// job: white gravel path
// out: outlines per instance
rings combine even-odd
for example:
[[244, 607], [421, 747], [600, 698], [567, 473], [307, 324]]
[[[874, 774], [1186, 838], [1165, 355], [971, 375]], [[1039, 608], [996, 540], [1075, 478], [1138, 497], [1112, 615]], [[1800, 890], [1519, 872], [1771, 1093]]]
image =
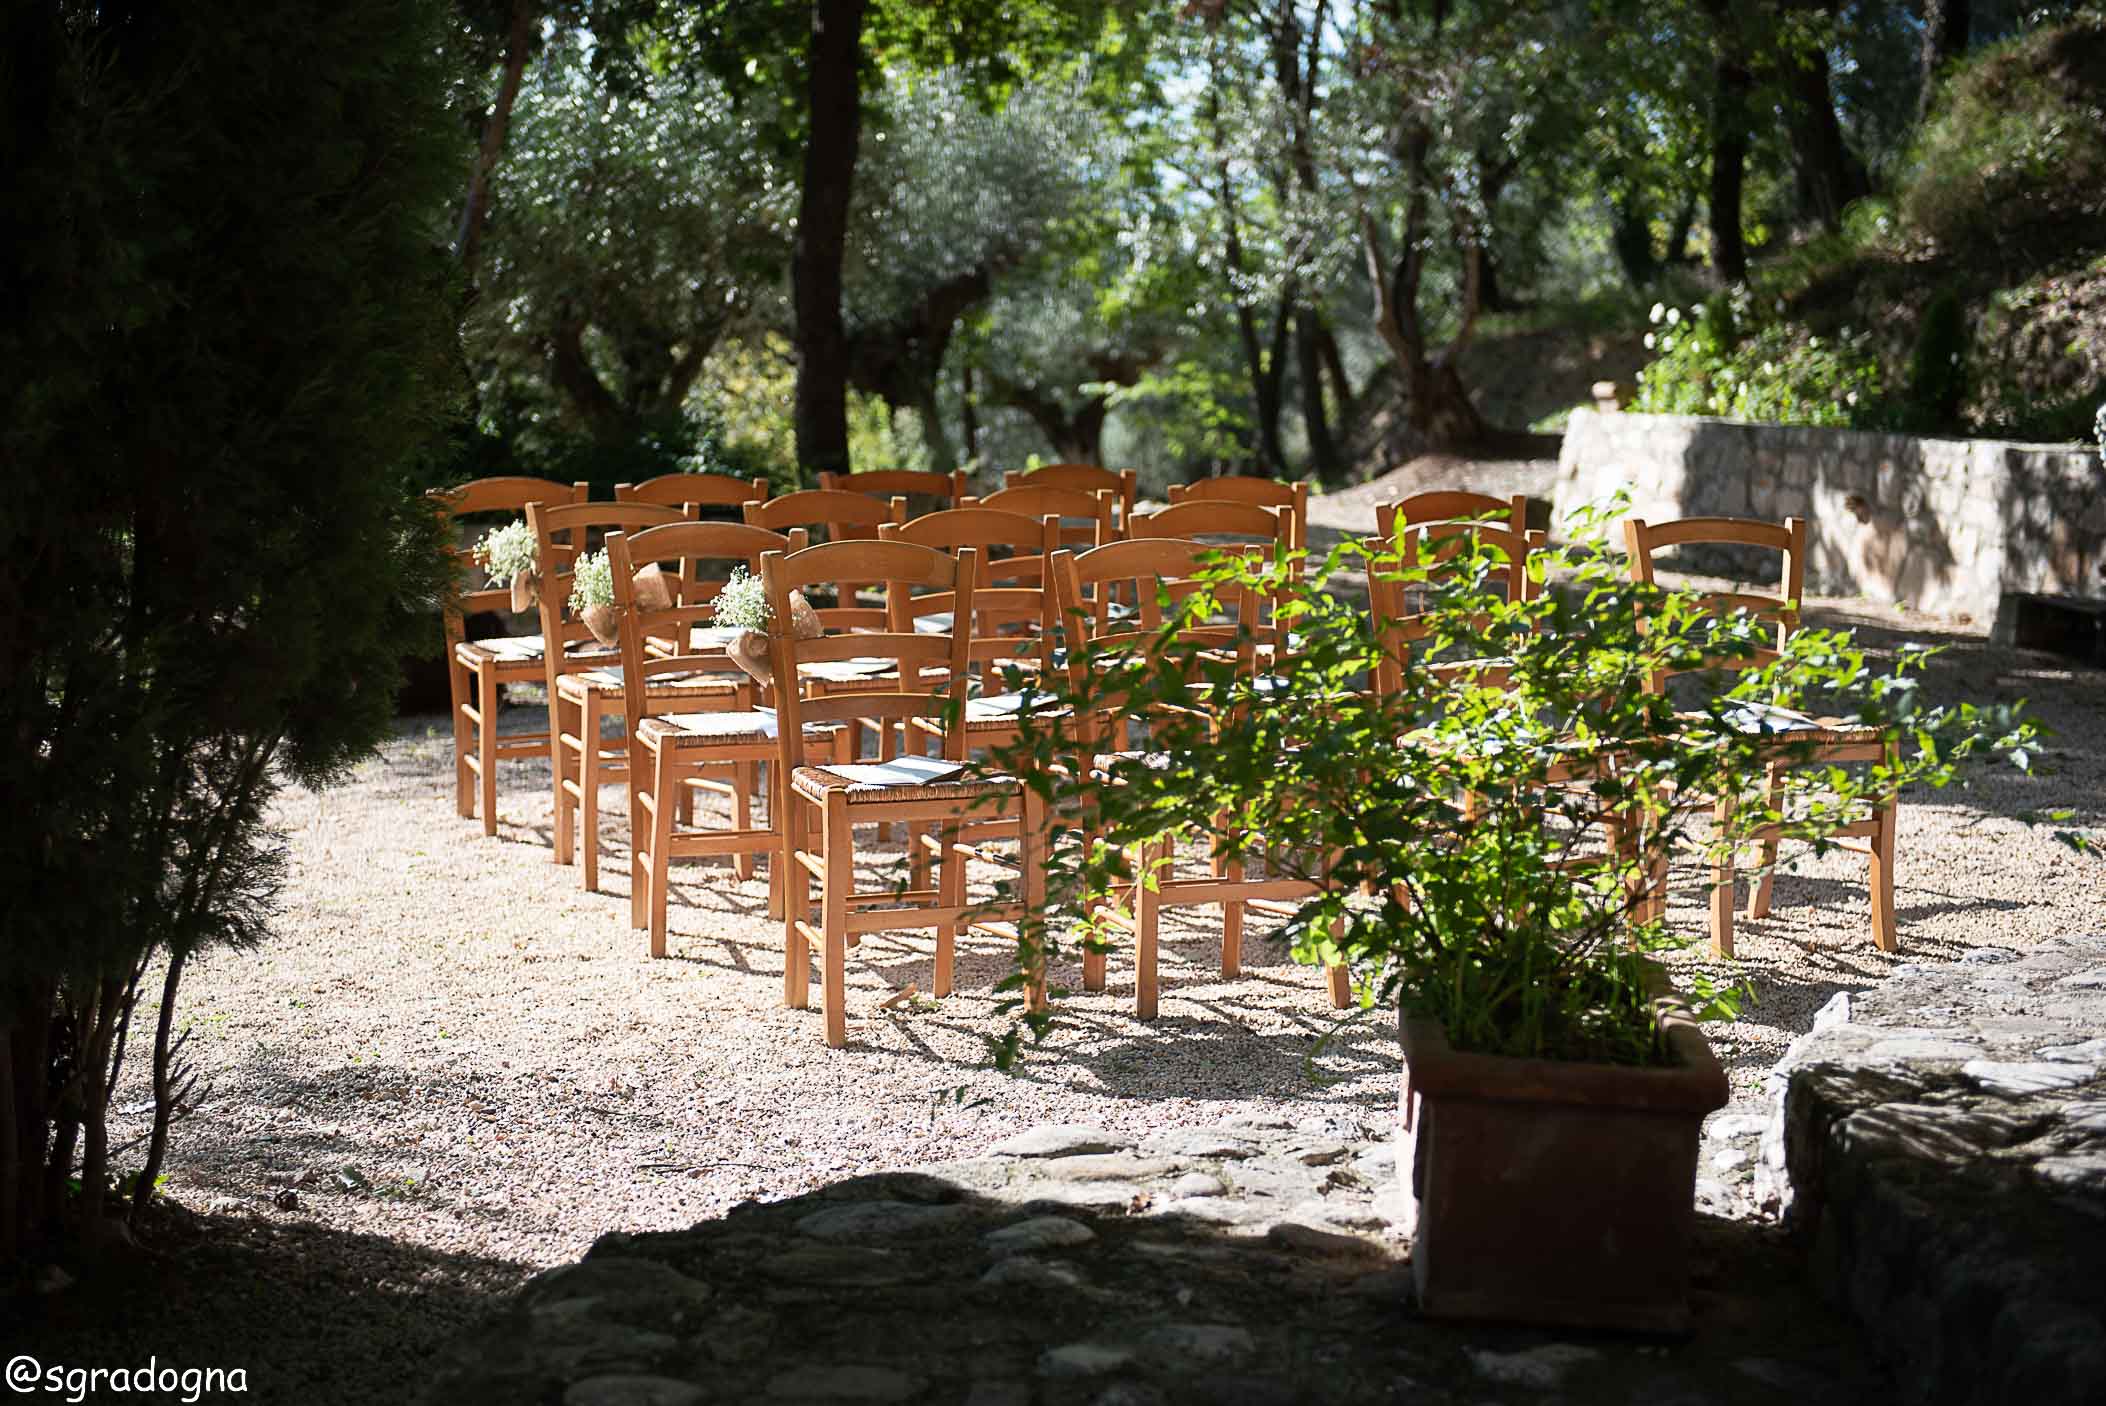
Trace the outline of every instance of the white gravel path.
[[[824, 1048], [818, 1011], [782, 1010], [780, 928], [764, 918], [764, 881], [734, 882], [727, 866], [701, 862], [683, 872], [671, 913], [671, 958], [654, 963], [629, 925], [624, 825], [604, 830], [603, 895], [582, 893], [575, 870], [551, 864], [546, 767], [507, 767], [496, 840], [453, 813], [448, 736], [435, 718], [415, 721], [346, 787], [282, 800], [292, 870], [277, 938], [258, 951], [217, 953], [192, 968], [180, 1013], [213, 1097], [174, 1137], [168, 1192], [184, 1205], [539, 1267], [574, 1259], [602, 1232], [682, 1227], [750, 1198], [780, 1198], [850, 1174], [966, 1155], [1036, 1122], [1084, 1122], [1135, 1133], [1280, 1108], [1301, 1116], [1343, 1106], [1378, 1118], [1395, 1103], [1399, 1063], [1389, 1019], [1337, 1021], [1320, 978], [1254, 938], [1240, 980], [1218, 978], [1216, 932], [1205, 909], [1175, 914], [1163, 955], [1162, 1019], [1133, 1020], [1130, 960], [1114, 955], [1108, 992], [1066, 996], [1058, 1029], [1014, 1079], [988, 1069], [984, 1042], [1007, 1026], [991, 989], [1007, 954], [985, 937], [961, 947], [956, 996], [878, 1012], [889, 991], [931, 981], [928, 936], [874, 937], [850, 956], [850, 1049]], [[1874, 983], [1898, 960], [1948, 960], [1974, 944], [2016, 946], [2101, 924], [2106, 868], [2014, 816], [2074, 806], [2074, 825], [2102, 833], [2106, 775], [2098, 748], [2106, 675], [1956, 637], [1932, 684], [1939, 694], [2028, 695], [2060, 734], [2044, 759], [2061, 774], [1907, 801], [1900, 841], [1900, 957], [1871, 948], [1860, 859], [1834, 855], [1779, 878], [1775, 918], [1741, 925], [1741, 963], [1761, 997], [1737, 1023], [1713, 1030], [1744, 1095], [1832, 992]], [[1934, 624], [1830, 602], [1817, 616], [1869, 624], [1868, 636]], [[1694, 872], [1677, 880], [1674, 917], [1700, 930], [1702, 886]], [[371, 1190], [338, 1190], [332, 1178], [354, 1166]], [[301, 1176], [295, 1209], [276, 1209], [271, 1198]]]

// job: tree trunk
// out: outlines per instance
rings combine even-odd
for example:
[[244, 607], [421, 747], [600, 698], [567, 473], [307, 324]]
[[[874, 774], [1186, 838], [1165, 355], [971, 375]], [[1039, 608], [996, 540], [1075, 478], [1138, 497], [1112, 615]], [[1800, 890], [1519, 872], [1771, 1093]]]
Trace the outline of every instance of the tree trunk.
[[1699, 197], [1693, 189], [1685, 194], [1682, 205], [1677, 212], [1666, 249], [1665, 261], [1674, 264], [1688, 264], [1695, 260], [1689, 247], [1699, 206]]
[[947, 474], [958, 468], [958, 464], [942, 422], [934, 373], [915, 378], [912, 388], [911, 404], [919, 419], [922, 437], [930, 459], [930, 469]]
[[1629, 282], [1635, 290], [1649, 287], [1658, 273], [1658, 262], [1655, 253], [1650, 223], [1650, 213], [1641, 190], [1631, 189], [1613, 195], [1609, 202], [1612, 246]]
[[492, 109], [485, 122], [455, 243], [456, 258], [472, 282], [476, 269], [482, 233], [487, 217], [489, 179], [505, 143], [510, 119], [522, 81], [531, 46], [534, 0], [514, 0], [508, 35], [504, 74]]
[[1323, 366], [1320, 342], [1320, 317], [1306, 305], [1297, 311], [1295, 319], [1296, 345], [1303, 414], [1310, 447], [1311, 465], [1321, 482], [1334, 483], [1340, 476], [1340, 459], [1323, 395]]
[[1355, 393], [1344, 367], [1340, 348], [1334, 331], [1327, 319], [1318, 315], [1319, 329], [1318, 348], [1326, 372], [1330, 378], [1338, 417], [1342, 421], [1349, 417], [1355, 397]]
[[1918, 116], [1919, 122], [1928, 116], [1933, 105], [1939, 77], [1948, 65], [1965, 53], [1971, 38], [1971, 0], [1923, 0], [1924, 17]]
[[814, 0], [807, 97], [809, 121], [792, 273], [795, 328], [799, 357], [794, 409], [796, 451], [802, 471], [845, 472], [849, 469], [846, 399], [848, 387], [848, 344], [842, 312], [842, 264], [860, 130], [860, 41], [866, 0]]
[[[1807, 45], [1801, 53], [1785, 55], [1789, 123], [1792, 131], [1802, 204], [1829, 232], [1840, 230], [1843, 212], [1849, 203], [1869, 194], [1869, 176], [1862, 162], [1848, 148], [1835, 110], [1827, 50], [1817, 43]], [[1790, 8], [1813, 8], [1800, 3]]]
[[961, 433], [963, 457], [969, 463], [977, 460], [979, 432], [976, 399], [974, 391], [972, 366], [969, 360], [961, 360]]
[[1746, 249], [1742, 225], [1743, 192], [1748, 151], [1747, 102], [1753, 79], [1745, 66], [1722, 50], [1715, 65], [1709, 214], [1713, 240], [1712, 263], [1728, 282], [1739, 283], [1747, 277]]

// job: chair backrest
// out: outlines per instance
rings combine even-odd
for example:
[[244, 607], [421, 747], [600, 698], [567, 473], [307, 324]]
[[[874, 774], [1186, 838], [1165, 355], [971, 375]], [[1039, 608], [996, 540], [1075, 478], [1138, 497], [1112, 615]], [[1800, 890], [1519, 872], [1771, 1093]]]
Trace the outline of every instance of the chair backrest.
[[[890, 688], [805, 697], [803, 688], [776, 687], [781, 762], [786, 770], [805, 764], [803, 725], [943, 716], [953, 680], [961, 688], [970, 668], [966, 632], [920, 633], [907, 630], [828, 632], [815, 639], [797, 639], [793, 630], [779, 630], [770, 635], [773, 675], [779, 681], [803, 678], [808, 666], [866, 661], [888, 665]], [[952, 592], [957, 616], [971, 617], [978, 554], [970, 546], [954, 554], [904, 541], [847, 541], [814, 545], [797, 552], [765, 554], [761, 575], [775, 620], [790, 620], [789, 593], [845, 579], [883, 581], [887, 595], [925, 591]], [[943, 741], [945, 759], [964, 760], [965, 729], [949, 728]]]
[[1675, 547], [1696, 546], [1779, 552], [1782, 558], [1776, 594], [1738, 590], [1703, 593], [1705, 608], [1721, 616], [1743, 609], [1762, 621], [1774, 623], [1776, 644], [1743, 661], [1711, 660], [1704, 667], [1758, 667], [1773, 661], [1799, 625], [1807, 547], [1806, 520], [1792, 516], [1780, 524], [1763, 520], [1722, 517], [1695, 517], [1654, 524], [1633, 517], [1625, 520], [1626, 545], [1632, 579], [1649, 584], [1655, 582], [1655, 554]]
[[1121, 537], [1114, 520], [1115, 498], [1108, 490], [1087, 491], [1042, 484], [1025, 484], [1002, 489], [982, 497], [965, 497], [959, 506], [990, 508], [1039, 520], [1050, 515], [1059, 520], [1060, 545], [1084, 550]]
[[896, 496], [920, 497], [937, 501], [944, 507], [954, 506], [968, 491], [966, 474], [963, 470], [946, 473], [905, 470], [876, 470], [848, 473], [822, 471], [819, 476], [819, 490], [855, 492], [888, 500]]
[[1283, 512], [1291, 530], [1290, 546], [1305, 549], [1308, 545], [1308, 484], [1254, 476], [1221, 476], [1184, 484], [1172, 484], [1168, 491], [1168, 503], [1173, 506], [1189, 502], [1220, 501], [1243, 503]]
[[1125, 535], [1134, 509], [1137, 492], [1137, 473], [1132, 469], [1113, 471], [1097, 465], [1074, 462], [1063, 462], [1039, 466], [1035, 469], [1008, 472], [1004, 477], [1004, 488], [1028, 485], [1065, 488], [1087, 492], [1110, 491], [1114, 497], [1116, 509], [1114, 531]]
[[593, 637], [581, 614], [569, 607], [577, 561], [600, 546], [598, 538], [611, 531], [636, 531], [665, 524], [692, 521], [688, 509], [645, 503], [584, 503], [555, 505], [529, 504], [526, 518], [536, 537], [539, 578], [539, 606], [548, 707], [556, 707], [558, 677], [609, 663], [603, 655], [571, 656], [569, 645]]
[[1129, 537], [1181, 538], [1196, 540], [1211, 538], [1235, 538], [1251, 542], [1293, 546], [1293, 529], [1287, 513], [1244, 501], [1194, 499], [1133, 517]]
[[[1105, 660], [1123, 658], [1137, 661], [1148, 656], [1166, 619], [1165, 608], [1199, 588], [1196, 578], [1219, 548], [1185, 539], [1139, 538], [1104, 545], [1084, 552], [1058, 551], [1051, 564], [1056, 607], [1063, 623], [1071, 691], [1078, 697], [1098, 698], [1094, 725], [1084, 727], [1083, 739], [1102, 738], [1128, 710], [1117, 690], [1103, 687]], [[1216, 587], [1233, 618], [1180, 627], [1176, 637], [1181, 643], [1233, 659], [1239, 672], [1254, 674], [1260, 634], [1253, 625], [1257, 605], [1247, 588]], [[1106, 610], [1113, 590], [1130, 582], [1137, 586], [1138, 604], [1129, 614], [1115, 615]], [[1092, 654], [1098, 671], [1092, 676]]]
[[1512, 603], [1536, 598], [1543, 588], [1529, 570], [1530, 557], [1547, 546], [1547, 534], [1540, 531], [1519, 532], [1487, 522], [1448, 520], [1405, 526], [1401, 537], [1373, 537], [1364, 543], [1372, 554], [1398, 554], [1396, 567], [1369, 571], [1369, 606], [1384, 656], [1372, 682], [1378, 692], [1394, 692], [1401, 684], [1403, 662], [1413, 645], [1430, 633], [1424, 622], [1426, 583], [1403, 580], [1402, 571], [1423, 570], [1434, 583], [1453, 571], [1473, 548], [1488, 547], [1507, 564], [1497, 569], [1506, 598]]
[[[865, 494], [833, 489], [815, 489], [792, 493], [763, 502], [749, 502], [743, 509], [747, 524], [781, 532], [801, 527], [825, 542], [876, 540], [881, 525], [906, 521], [906, 497], [897, 495], [886, 501]], [[812, 602], [829, 628], [886, 628], [886, 611], [882, 605], [858, 604], [858, 595], [870, 582], [851, 579], [834, 583], [838, 594], [832, 607]]]
[[1499, 522], [1511, 532], [1524, 533], [1528, 530], [1527, 517], [1528, 497], [1524, 494], [1516, 494], [1504, 499], [1462, 490], [1436, 490], [1411, 495], [1397, 502], [1376, 505], [1377, 533], [1383, 540], [1393, 540], [1399, 518], [1413, 525], [1452, 521]]
[[[499, 476], [475, 480], [449, 489], [430, 489], [426, 498], [452, 521], [472, 516], [502, 514], [518, 518], [531, 503], [584, 503], [589, 498], [589, 484], [581, 481], [569, 484], [528, 476]], [[490, 587], [464, 591], [442, 611], [448, 648], [464, 639], [467, 615], [510, 608], [509, 582]], [[451, 549], [456, 560], [469, 573], [480, 572], [472, 558], [473, 544], [456, 543]]]
[[958, 619], [950, 592], [935, 591], [916, 596], [901, 594], [888, 599], [893, 630], [917, 628], [916, 621], [940, 612], [951, 613], [953, 630], [964, 629], [970, 633], [969, 655], [977, 665], [1035, 655], [1042, 665], [1050, 665], [1055, 612], [1045, 570], [1052, 552], [1058, 549], [1059, 520], [1049, 515], [1038, 520], [997, 509], [972, 507], [934, 513], [880, 529], [881, 540], [910, 542], [953, 553], [972, 547], [978, 559], [974, 612], [970, 622]]
[[[634, 576], [648, 566], [677, 563], [687, 570], [704, 561], [742, 565], [757, 575], [761, 556], [769, 552], [797, 550], [804, 544], [801, 531], [787, 536], [742, 524], [678, 521], [631, 531], [611, 531], [606, 539], [621, 634], [624, 708], [632, 750], [637, 745], [637, 726], [651, 711], [647, 682], [653, 676], [705, 672], [742, 673], [721, 647], [694, 647], [695, 627], [713, 624], [713, 599], [724, 583], [710, 580], [705, 590], [677, 596], [670, 607], [645, 611], [638, 605]], [[660, 641], [670, 652], [653, 651], [651, 643]]]
[[769, 496], [768, 480], [764, 478], [743, 479], [727, 475], [679, 472], [660, 475], [639, 483], [620, 483], [615, 486], [614, 497], [616, 502], [643, 502], [679, 507], [691, 502], [703, 507], [728, 507], [736, 511], [749, 501], [765, 501]]

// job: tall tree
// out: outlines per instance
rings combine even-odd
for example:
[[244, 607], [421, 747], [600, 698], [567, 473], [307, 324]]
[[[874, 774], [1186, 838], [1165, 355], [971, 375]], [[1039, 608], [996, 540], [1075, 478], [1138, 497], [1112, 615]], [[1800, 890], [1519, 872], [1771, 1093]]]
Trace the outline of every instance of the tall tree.
[[797, 452], [801, 469], [812, 472], [846, 472], [850, 468], [846, 404], [849, 381], [849, 347], [842, 306], [842, 269], [862, 120], [861, 42], [866, 0], [814, 0], [807, 77], [807, 123], [798, 221], [792, 260], [793, 305], [799, 362], [794, 415]]
[[1728, 282], [1743, 282], [1747, 276], [1747, 252], [1742, 220], [1755, 81], [1748, 49], [1748, 39], [1731, 0], [1702, 0], [1702, 7], [1711, 21], [1713, 54], [1710, 124], [1711, 136], [1709, 208], [1713, 265]]
[[[0, 392], [0, 578], [0, 794], [0, 887], [9, 903], [0, 954], [0, 1260], [32, 1240], [101, 1233], [147, 1204], [188, 1086], [177, 1016], [182, 974], [194, 954], [265, 938], [284, 862], [266, 810], [281, 784], [335, 779], [387, 734], [403, 644], [445, 584], [440, 525], [405, 480], [448, 423], [454, 389], [450, 241], [467, 153], [447, 112], [442, 7], [428, 0], [292, 7], [202, 0], [186, 5], [14, 6], [0, 61], [11, 116], [0, 139], [0, 229], [14, 255], [0, 270], [0, 362], [13, 369]], [[110, 1137], [111, 1097], [128, 1056], [146, 1061], [152, 1109], [141, 1154], [124, 1159]], [[152, 1032], [133, 1030], [134, 1015], [160, 1004]]]
[[1918, 113], [1919, 122], [1929, 114], [1939, 79], [1949, 64], [1965, 53], [1971, 37], [1972, 19], [1972, 0], [1922, 0], [1923, 15]]

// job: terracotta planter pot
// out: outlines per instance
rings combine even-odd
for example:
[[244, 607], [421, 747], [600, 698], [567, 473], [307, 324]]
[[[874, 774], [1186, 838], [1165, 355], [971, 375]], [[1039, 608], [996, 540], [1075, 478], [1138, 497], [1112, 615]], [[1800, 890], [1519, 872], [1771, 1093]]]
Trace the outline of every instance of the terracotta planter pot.
[[1401, 1027], [1408, 1069], [1405, 1099], [1418, 1101], [1399, 1165], [1418, 1210], [1411, 1257], [1420, 1310], [1429, 1316], [1674, 1333], [1689, 1327], [1687, 1248], [1693, 1221], [1696, 1166], [1702, 1119], [1727, 1101], [1729, 1083], [1696, 1022], [1671, 1002], [1662, 1018], [1674, 1066], [1643, 1068], [1487, 1056], [1453, 1051], [1437, 1022], [1405, 1019]]

